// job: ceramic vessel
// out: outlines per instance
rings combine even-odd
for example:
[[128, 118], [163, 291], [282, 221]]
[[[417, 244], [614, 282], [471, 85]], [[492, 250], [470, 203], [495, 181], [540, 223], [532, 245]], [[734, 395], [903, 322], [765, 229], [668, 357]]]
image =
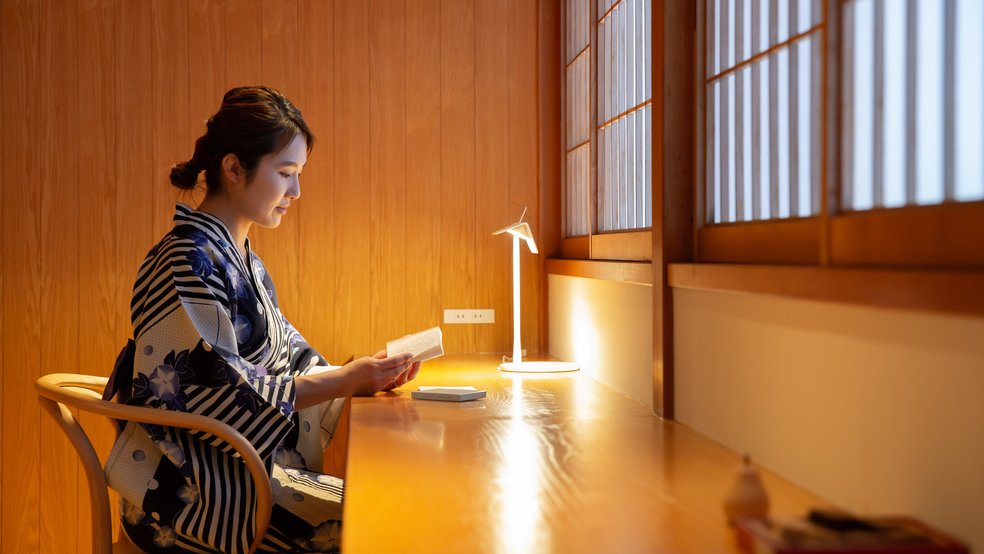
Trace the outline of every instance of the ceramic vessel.
[[736, 517], [753, 516], [763, 517], [768, 514], [769, 506], [769, 499], [757, 470], [751, 465], [750, 458], [746, 455], [724, 500], [724, 508], [729, 524], [733, 524]]

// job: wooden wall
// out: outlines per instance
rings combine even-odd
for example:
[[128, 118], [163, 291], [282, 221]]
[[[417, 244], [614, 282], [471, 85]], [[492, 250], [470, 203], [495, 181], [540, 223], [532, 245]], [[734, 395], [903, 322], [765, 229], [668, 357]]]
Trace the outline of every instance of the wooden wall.
[[[527, 219], [538, 233], [537, 2], [519, 0], [0, 0], [0, 81], [2, 248], [0, 252], [0, 427], [0, 552], [7, 554], [89, 552], [88, 494], [72, 448], [36, 404], [33, 383], [42, 373], [67, 372], [107, 375], [130, 332], [128, 304], [133, 280], [142, 257], [169, 227], [177, 191], [165, 181], [171, 163], [189, 158], [205, 119], [218, 108], [223, 92], [232, 86], [263, 83], [280, 89], [300, 107], [319, 140], [302, 178], [302, 197], [277, 230], [256, 229], [250, 234], [277, 282], [284, 313], [330, 361], [371, 354], [392, 338], [441, 323], [443, 308], [495, 308], [496, 325], [443, 327], [448, 352], [507, 352], [511, 347], [510, 241], [489, 233], [515, 220], [527, 205]], [[531, 255], [523, 254], [523, 342], [537, 352], [542, 263]], [[111, 446], [109, 427], [94, 417], [82, 417], [103, 453]]]

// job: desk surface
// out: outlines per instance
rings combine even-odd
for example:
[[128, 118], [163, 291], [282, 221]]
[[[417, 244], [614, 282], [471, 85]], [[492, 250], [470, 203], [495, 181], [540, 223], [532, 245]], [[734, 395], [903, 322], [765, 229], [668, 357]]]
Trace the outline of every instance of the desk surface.
[[[725, 522], [721, 502], [740, 462], [739, 455], [680, 424], [655, 417], [649, 407], [619, 393], [580, 372], [556, 375], [499, 373], [496, 356], [448, 356], [426, 363], [415, 381], [394, 392], [352, 402], [342, 551], [346, 554], [396, 552], [738, 552], [732, 533]], [[763, 470], [763, 480], [772, 500], [772, 513], [803, 513], [808, 506], [826, 505], [821, 499]], [[471, 385], [488, 391], [486, 399], [462, 403], [411, 400], [410, 392], [422, 385]]]

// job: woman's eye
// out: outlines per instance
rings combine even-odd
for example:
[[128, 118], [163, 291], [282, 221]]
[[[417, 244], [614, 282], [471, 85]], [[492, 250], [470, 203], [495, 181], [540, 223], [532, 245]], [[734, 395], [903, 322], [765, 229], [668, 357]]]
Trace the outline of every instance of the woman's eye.
[[285, 178], [289, 178], [290, 176], [290, 174], [281, 172], [281, 175]]

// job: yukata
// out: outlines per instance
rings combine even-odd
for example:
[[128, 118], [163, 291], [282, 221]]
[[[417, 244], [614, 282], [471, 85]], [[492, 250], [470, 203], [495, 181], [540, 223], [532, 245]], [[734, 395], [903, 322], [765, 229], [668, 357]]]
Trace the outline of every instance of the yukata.
[[[281, 315], [274, 286], [260, 259], [247, 248], [244, 258], [224, 224], [216, 217], [178, 203], [173, 228], [147, 255], [136, 279], [131, 305], [133, 337], [121, 353], [104, 397], [129, 404], [198, 414], [220, 420], [240, 432], [265, 460], [271, 479], [274, 505], [270, 526], [259, 551], [285, 552], [339, 551], [344, 481], [321, 473], [324, 449], [335, 430], [345, 398], [295, 412], [293, 377], [334, 370]], [[107, 483], [121, 495], [120, 514], [125, 532], [136, 545], [148, 553], [247, 553], [255, 534], [255, 489], [245, 463], [225, 441], [206, 433], [165, 426], [120, 422], [121, 431], [106, 464]]]

